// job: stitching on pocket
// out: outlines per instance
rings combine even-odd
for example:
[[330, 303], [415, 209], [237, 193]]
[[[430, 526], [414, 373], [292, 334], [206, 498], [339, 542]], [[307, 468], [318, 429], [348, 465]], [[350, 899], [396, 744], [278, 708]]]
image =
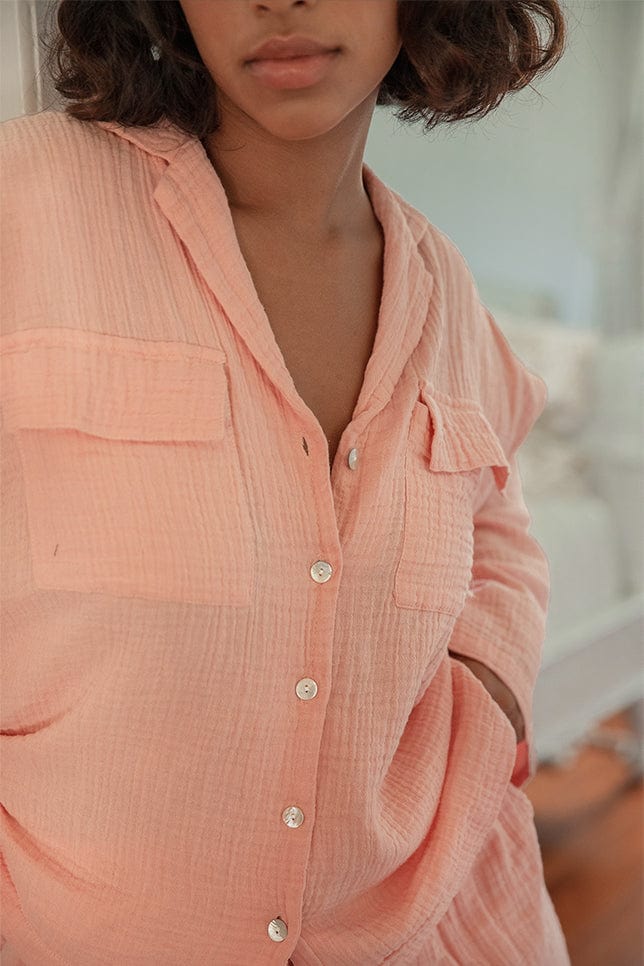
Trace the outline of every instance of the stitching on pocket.
[[[241, 606], [251, 603], [255, 575], [255, 543], [250, 510], [232, 426], [224, 421], [228, 392], [223, 362], [205, 367], [219, 386], [213, 391], [202, 379], [193, 387], [190, 403], [171, 389], [169, 397], [156, 372], [147, 371], [148, 387], [159, 389], [159, 403], [149, 398], [139, 421], [138, 408], [127, 411], [127, 400], [119, 403], [125, 415], [112, 434], [96, 423], [101, 415], [86, 374], [76, 369], [83, 350], [74, 345], [68, 368], [57, 375], [66, 388], [64, 396], [53, 397], [64, 426], [53, 425], [46, 418], [46, 390], [55, 391], [55, 383], [38, 384], [37, 370], [21, 378], [20, 367], [30, 368], [28, 353], [14, 370], [12, 382], [16, 442], [21, 456], [35, 584], [41, 588], [110, 593], [119, 596]], [[203, 401], [219, 406], [212, 421], [203, 423], [194, 440], [190, 433], [192, 407], [203, 397]], [[111, 391], [110, 355], [100, 363], [105, 395]], [[21, 413], [30, 413], [29, 392], [33, 391], [39, 401], [21, 427]], [[129, 384], [136, 385], [138, 354], [128, 371]], [[51, 362], [41, 344], [38, 361], [47, 372]], [[164, 412], [169, 412], [169, 429], [165, 429]], [[21, 390], [27, 402], [21, 407]]]
[[454, 616], [463, 608], [470, 579], [473, 554], [473, 530], [469, 500], [475, 484], [475, 473], [433, 471], [430, 465], [430, 414], [424, 403], [418, 402], [414, 406], [405, 456], [405, 498], [402, 548], [395, 575], [394, 598], [399, 607], [442, 612]]
[[456, 618], [465, 605], [472, 572], [474, 541], [473, 497], [485, 466], [493, 468], [496, 484], [502, 490], [507, 480], [509, 466], [495, 432], [474, 400], [455, 400], [423, 383], [412, 410], [405, 453], [404, 474], [405, 503], [402, 543], [394, 580], [394, 600], [398, 607], [439, 612]]

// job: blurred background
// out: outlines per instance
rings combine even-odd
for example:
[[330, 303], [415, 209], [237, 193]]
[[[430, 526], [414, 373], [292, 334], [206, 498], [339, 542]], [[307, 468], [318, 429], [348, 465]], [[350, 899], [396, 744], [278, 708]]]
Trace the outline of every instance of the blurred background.
[[[551, 599], [542, 665], [535, 693], [534, 718], [539, 770], [525, 790], [533, 804], [548, 888], [564, 928], [573, 966], [636, 966], [644, 962], [643, 917], [644, 545], [644, 2], [640, 0], [566, 0], [564, 7], [568, 29], [567, 50], [559, 64], [533, 88], [509, 97], [485, 120], [444, 127], [426, 135], [395, 120], [391, 108], [376, 108], [365, 155], [366, 163], [455, 242], [472, 270], [482, 297], [519, 357], [546, 381], [548, 404], [518, 456], [533, 534], [547, 553], [551, 570]], [[0, 120], [64, 105], [40, 67], [45, 53], [39, 41], [52, 26], [52, 0], [1, 0]]]

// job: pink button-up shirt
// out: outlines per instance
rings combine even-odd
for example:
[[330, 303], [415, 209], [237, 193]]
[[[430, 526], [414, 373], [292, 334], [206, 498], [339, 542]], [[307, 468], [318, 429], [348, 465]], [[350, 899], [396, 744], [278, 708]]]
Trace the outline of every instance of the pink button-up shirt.
[[[535, 771], [531, 707], [544, 633], [549, 589], [547, 559], [530, 532], [516, 452], [546, 404], [545, 383], [516, 357], [479, 296], [470, 271], [453, 242], [364, 165], [363, 181], [385, 235], [384, 280], [376, 338], [358, 400], [329, 471], [328, 444], [320, 424], [295, 389], [237, 241], [226, 194], [201, 142], [164, 121], [149, 129], [79, 121], [54, 110], [2, 123], [2, 324], [1, 337], [2, 549], [1, 863], [3, 966], [185, 966], [189, 964], [331, 966], [446, 963], [549, 966], [569, 963], [561, 930], [545, 887], [532, 807], [522, 787]], [[512, 690], [524, 716], [527, 742], [518, 747], [511, 723], [478, 678], [448, 650], [484, 661]]]

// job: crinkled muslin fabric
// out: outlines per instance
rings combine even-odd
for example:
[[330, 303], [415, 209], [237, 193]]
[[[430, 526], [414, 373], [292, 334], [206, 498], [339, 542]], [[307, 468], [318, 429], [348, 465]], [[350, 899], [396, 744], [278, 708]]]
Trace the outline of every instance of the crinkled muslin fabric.
[[[226, 194], [202, 143], [163, 119], [150, 128], [77, 120], [51, 109], [2, 123], [2, 321], [1, 340], [2, 576], [1, 841], [2, 932], [7, 966], [259, 966], [356, 966], [436, 964], [559, 966], [570, 963], [561, 927], [546, 889], [532, 806], [523, 789], [535, 772], [531, 702], [540, 664], [549, 594], [549, 571], [544, 552], [530, 533], [516, 453], [546, 404], [546, 385], [513, 354], [453, 242], [363, 164], [363, 183], [385, 238], [383, 286], [376, 339], [355, 409], [331, 464], [323, 428], [295, 389], [237, 241]], [[455, 653], [482, 660], [512, 689], [524, 716], [527, 740], [518, 747], [512, 724], [482, 684]]]

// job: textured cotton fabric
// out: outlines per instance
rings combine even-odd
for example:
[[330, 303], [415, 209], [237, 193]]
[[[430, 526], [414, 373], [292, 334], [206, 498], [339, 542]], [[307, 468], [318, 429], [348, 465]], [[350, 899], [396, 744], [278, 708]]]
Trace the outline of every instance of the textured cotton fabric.
[[[364, 165], [363, 181], [385, 237], [384, 280], [376, 338], [356, 407], [332, 462], [322, 427], [295, 389], [238, 245], [227, 197], [202, 143], [165, 121], [149, 129], [75, 120], [48, 110], [1, 125], [2, 159], [2, 660], [1, 759], [2, 933], [9, 966], [182, 966], [186, 964], [332, 966], [451, 964], [562, 966], [569, 963], [562, 931], [544, 883], [533, 810], [523, 788], [535, 772], [531, 699], [541, 658], [549, 591], [547, 560], [529, 530], [516, 453], [545, 405], [547, 387], [511, 352], [454, 243]], [[479, 659], [496, 672], [516, 696], [526, 724], [526, 742], [518, 747], [512, 724], [482, 684], [450, 651]]]

